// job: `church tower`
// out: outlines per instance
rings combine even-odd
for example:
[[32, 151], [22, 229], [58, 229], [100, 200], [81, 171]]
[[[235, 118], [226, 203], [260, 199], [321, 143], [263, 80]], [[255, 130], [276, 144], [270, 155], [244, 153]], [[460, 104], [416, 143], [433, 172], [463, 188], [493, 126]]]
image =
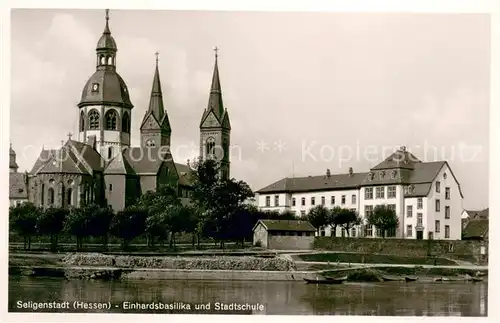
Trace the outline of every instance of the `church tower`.
[[109, 23], [109, 10], [106, 8], [105, 25], [103, 33], [97, 44], [96, 51], [96, 70], [84, 86], [79, 106], [79, 141], [87, 143], [92, 136], [96, 149], [104, 159], [110, 160], [122, 149], [130, 146], [131, 111], [133, 107], [126, 84], [116, 70], [116, 54], [118, 50], [116, 43], [110, 32]]
[[10, 173], [17, 173], [18, 167], [18, 165], [16, 161], [16, 154], [14, 150], [12, 148], [12, 144], [10, 144], [9, 154], [10, 156], [9, 165], [9, 169]]
[[220, 162], [221, 168], [221, 177], [225, 179], [230, 178], [230, 158], [229, 154], [230, 140], [230, 133], [231, 129], [228, 112], [224, 107], [222, 97], [218, 66], [218, 49], [215, 47], [215, 61], [212, 81], [208, 103], [208, 107], [204, 110], [200, 124], [200, 155], [202, 159], [207, 159], [214, 158]]
[[167, 113], [164, 108], [158, 64], [158, 53], [156, 53], [156, 65], [154, 74], [152, 87], [148, 110], [146, 111], [140, 128], [141, 138], [141, 147], [170, 147], [171, 128]]

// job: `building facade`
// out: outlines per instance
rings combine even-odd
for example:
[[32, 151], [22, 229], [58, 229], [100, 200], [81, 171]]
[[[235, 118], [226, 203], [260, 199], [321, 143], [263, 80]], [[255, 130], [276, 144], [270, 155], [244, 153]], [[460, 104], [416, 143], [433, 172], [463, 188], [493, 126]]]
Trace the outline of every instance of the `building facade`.
[[[118, 47], [110, 31], [108, 10], [106, 10], [105, 28], [96, 46], [96, 70], [84, 85], [80, 101], [77, 106], [79, 113], [79, 129], [77, 141], [68, 133], [68, 140], [62, 144], [60, 149], [48, 150], [43, 149], [34, 165], [24, 180], [27, 199], [36, 205], [44, 207], [56, 206], [61, 207], [79, 206], [90, 203], [110, 206], [115, 210], [121, 210], [132, 203], [143, 194], [149, 191], [156, 191], [166, 185], [177, 187], [180, 197], [188, 198], [190, 189], [190, 165], [175, 163], [170, 152], [172, 128], [163, 100], [157, 54], [149, 105], [145, 110], [140, 129], [140, 145], [136, 148], [131, 146], [133, 104], [126, 83], [117, 71], [117, 59]], [[209, 152], [205, 153], [204, 147], [213, 142], [229, 150], [230, 129], [228, 112], [223, 107], [217, 59], [216, 55], [212, 84], [207, 108], [203, 110], [200, 128], [200, 149], [202, 158], [217, 157]], [[222, 154], [220, 160], [224, 167], [224, 173], [229, 175], [229, 154]]]
[[308, 221], [286, 220], [275, 220], [266, 219], [257, 221], [253, 229], [254, 236], [253, 241], [254, 245], [269, 249], [284, 250], [312, 250], [314, 246], [314, 237], [315, 229]]
[[[390, 236], [408, 239], [434, 239], [457, 240], [461, 239], [461, 218], [463, 197], [460, 186], [447, 161], [429, 162], [422, 162], [402, 147], [368, 172], [355, 173], [351, 167], [347, 174], [331, 174], [328, 169], [325, 175], [294, 178], [284, 178], [257, 191], [257, 200], [259, 208], [263, 210], [291, 211], [299, 216], [305, 216], [313, 206], [322, 205], [331, 208], [338, 206], [357, 211], [364, 223], [352, 229], [348, 236], [355, 237], [376, 237], [382, 235], [373, 227], [366, 225], [366, 216], [370, 214], [377, 205], [388, 205], [394, 209], [399, 219], [399, 226]], [[328, 227], [320, 231], [321, 235], [332, 236], [332, 228]], [[337, 227], [336, 236], [347, 236], [343, 229]]]
[[10, 145], [9, 158], [9, 206], [16, 206], [28, 201], [27, 182], [27, 174], [18, 172], [18, 165], [16, 159], [16, 153]]

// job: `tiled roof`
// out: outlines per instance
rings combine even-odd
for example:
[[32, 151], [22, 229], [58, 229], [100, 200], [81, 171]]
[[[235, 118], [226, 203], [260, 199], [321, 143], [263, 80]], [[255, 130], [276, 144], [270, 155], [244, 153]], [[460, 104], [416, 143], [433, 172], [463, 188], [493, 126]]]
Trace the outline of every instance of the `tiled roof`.
[[416, 163], [422, 163], [419, 159], [409, 152], [404, 148], [399, 150], [392, 154], [379, 164], [372, 168], [372, 170], [395, 169], [393, 168], [413, 169]]
[[77, 164], [75, 155], [68, 151], [67, 147], [63, 148], [65, 149], [60, 149], [55, 152], [45, 164], [41, 168], [37, 173], [57, 173], [61, 172], [75, 174], [86, 174], [88, 173], [82, 166]]
[[[370, 172], [337, 174], [291, 178], [284, 178], [257, 191], [257, 193], [302, 192], [333, 190], [358, 189], [363, 186], [389, 185], [406, 184], [413, 184], [413, 190], [404, 195], [410, 197], [426, 196], [431, 188], [431, 184], [443, 167], [448, 164], [444, 161], [430, 162], [421, 162], [417, 160], [415, 156], [408, 152], [404, 151], [400, 151], [403, 157], [395, 159], [391, 159], [394, 154], [370, 170]], [[402, 163], [398, 160], [408, 160], [408, 163]], [[388, 170], [391, 166], [393, 170]]]
[[23, 173], [9, 173], [9, 199], [27, 199], [27, 188], [25, 182], [25, 174]]
[[315, 232], [316, 230], [309, 221], [293, 220], [274, 220], [264, 219], [258, 221], [254, 228], [255, 229], [259, 223], [262, 223], [267, 230], [268, 231], [304, 231]]
[[73, 140], [69, 140], [66, 144], [67, 145], [71, 144], [83, 159], [93, 170], [102, 171], [104, 167], [104, 161], [99, 153], [91, 146], [87, 144]]
[[131, 174], [135, 174], [135, 172], [133, 168], [125, 157], [123, 156], [124, 152], [121, 152], [115, 156], [107, 165], [104, 171], [104, 174], [113, 174], [117, 175], [119, 174], [124, 175]]
[[43, 149], [40, 153], [40, 154], [30, 172], [32, 174], [36, 174], [52, 157], [56, 152], [56, 150], [47, 150]]
[[170, 153], [162, 154], [164, 150], [163, 150], [158, 147], [143, 148], [141, 147], [129, 147], [123, 151], [123, 155], [126, 160], [136, 173], [140, 175], [145, 173], [152, 174], [157, 174], [163, 162], [166, 161], [172, 160], [172, 157]]
[[464, 239], [484, 238], [486, 234], [487, 235], [489, 227], [489, 220], [487, 219], [480, 219], [478, 220], [470, 220], [463, 231], [463, 239]]

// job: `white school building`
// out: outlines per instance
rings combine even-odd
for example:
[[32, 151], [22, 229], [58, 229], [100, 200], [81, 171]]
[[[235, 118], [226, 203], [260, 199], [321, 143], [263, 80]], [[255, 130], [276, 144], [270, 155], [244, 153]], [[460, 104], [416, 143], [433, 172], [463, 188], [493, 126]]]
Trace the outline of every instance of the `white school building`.
[[[363, 220], [363, 224], [355, 228], [348, 234], [352, 237], [377, 237], [381, 235], [372, 227], [366, 225], [366, 217], [378, 205], [387, 204], [394, 208], [399, 219], [399, 227], [389, 235], [398, 238], [415, 239], [461, 240], [461, 220], [463, 195], [458, 181], [446, 161], [422, 162], [402, 147], [368, 172], [355, 173], [351, 167], [346, 174], [331, 174], [328, 169], [324, 175], [292, 178], [284, 178], [257, 191], [257, 201], [259, 208], [263, 210], [290, 211], [300, 216], [305, 216], [311, 208], [317, 205], [323, 205], [329, 208], [337, 206], [356, 210]], [[328, 227], [321, 230], [320, 235], [330, 236], [332, 229]], [[346, 235], [343, 229], [337, 227], [336, 236]]]

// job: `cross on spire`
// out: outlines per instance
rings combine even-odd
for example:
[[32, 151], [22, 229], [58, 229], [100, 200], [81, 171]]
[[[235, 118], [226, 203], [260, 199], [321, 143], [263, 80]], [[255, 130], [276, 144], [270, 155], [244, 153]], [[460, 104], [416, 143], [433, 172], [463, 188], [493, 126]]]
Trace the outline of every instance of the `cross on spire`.
[[157, 52], [159, 51], [155, 52], [156, 60], [156, 65], [158, 65], [159, 57], [159, 52]]
[[67, 133], [68, 139], [69, 140], [71, 140], [72, 134], [73, 133], [69, 132]]
[[108, 22], [109, 18], [109, 9], [105, 9], [105, 18]]
[[218, 53], [219, 49], [216, 45], [214, 48], [215, 55], [216, 59], [218, 57]]

